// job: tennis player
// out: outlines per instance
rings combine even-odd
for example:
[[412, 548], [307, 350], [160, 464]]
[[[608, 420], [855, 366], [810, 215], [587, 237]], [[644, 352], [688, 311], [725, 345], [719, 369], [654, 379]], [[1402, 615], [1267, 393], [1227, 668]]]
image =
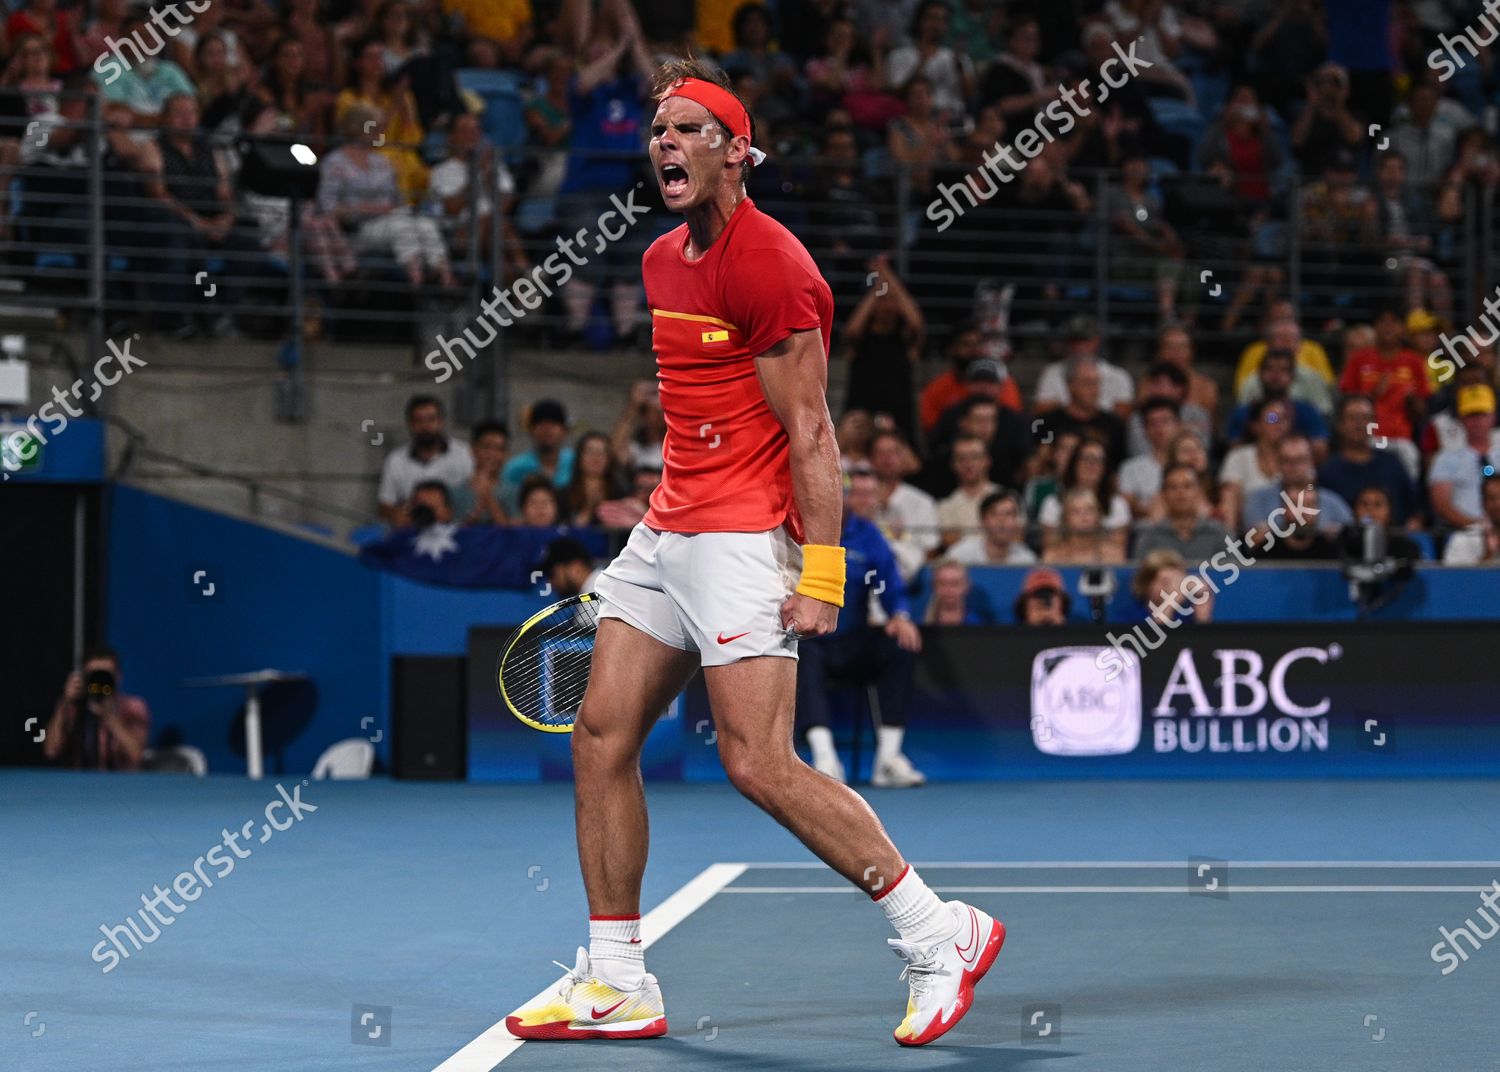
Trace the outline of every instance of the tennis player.
[[846, 588], [844, 552], [840, 545], [841, 465], [825, 395], [834, 299], [811, 256], [787, 229], [757, 209], [744, 188], [748, 170], [762, 159], [746, 108], [720, 72], [695, 60], [675, 60], [658, 70], [649, 155], [667, 209], [684, 215], [685, 223], [656, 241], [642, 259], [666, 425], [663, 478], [640, 525], [596, 583], [603, 600], [589, 683], [573, 731], [577, 843], [590, 912], [590, 942], [557, 993], [506, 1018], [509, 1032], [524, 1039], [644, 1038], [667, 1032], [662, 992], [645, 970], [639, 909], [648, 845], [648, 819], [639, 764], [643, 742], [660, 714], [702, 666], [715, 721], [720, 757], [732, 785], [788, 829], [830, 867], [872, 896], [900, 936], [889, 943], [904, 961], [910, 1001], [893, 1037], [902, 1045], [924, 1045], [951, 1029], [969, 1009], [974, 988], [1004, 943], [1004, 925], [969, 904], [939, 900], [893, 845], [873, 811], [857, 793], [806, 766], [793, 750], [797, 637], [832, 634]]

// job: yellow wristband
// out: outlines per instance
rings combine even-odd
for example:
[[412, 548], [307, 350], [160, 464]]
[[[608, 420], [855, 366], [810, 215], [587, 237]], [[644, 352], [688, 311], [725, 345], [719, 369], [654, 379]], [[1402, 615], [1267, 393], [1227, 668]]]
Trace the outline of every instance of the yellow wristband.
[[803, 557], [802, 572], [795, 592], [843, 608], [846, 570], [846, 550], [841, 546], [807, 544], [802, 547]]

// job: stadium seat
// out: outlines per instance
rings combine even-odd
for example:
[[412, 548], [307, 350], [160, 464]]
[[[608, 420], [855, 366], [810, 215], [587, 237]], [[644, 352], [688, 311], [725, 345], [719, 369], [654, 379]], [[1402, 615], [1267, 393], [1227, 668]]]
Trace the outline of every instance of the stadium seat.
[[362, 738], [349, 738], [336, 743], [323, 752], [310, 775], [313, 780], [335, 779], [340, 780], [351, 780], [368, 779], [374, 767], [375, 751], [370, 741]]

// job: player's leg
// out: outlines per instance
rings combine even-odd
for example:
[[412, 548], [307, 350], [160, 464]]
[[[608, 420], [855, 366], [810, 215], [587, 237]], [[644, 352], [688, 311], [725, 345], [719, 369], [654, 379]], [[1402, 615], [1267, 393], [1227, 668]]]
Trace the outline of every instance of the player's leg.
[[639, 762], [642, 746], [654, 723], [699, 667], [697, 654], [667, 645], [621, 620], [607, 617], [599, 622], [588, 687], [571, 736], [575, 784], [575, 821], [580, 862], [591, 916], [630, 916], [639, 914], [640, 888], [648, 851], [648, 821]]
[[872, 895], [901, 937], [890, 943], [906, 961], [911, 994], [905, 1016], [893, 1034], [902, 1045], [922, 1045], [944, 1034], [969, 1010], [975, 985], [990, 968], [1004, 941], [1004, 925], [967, 903], [941, 901], [905, 861], [866, 802], [851, 789], [812, 770], [797, 757], [792, 744], [796, 679], [794, 660], [778, 656], [758, 656], [704, 669], [723, 765], [736, 788], [792, 832], [825, 863]]

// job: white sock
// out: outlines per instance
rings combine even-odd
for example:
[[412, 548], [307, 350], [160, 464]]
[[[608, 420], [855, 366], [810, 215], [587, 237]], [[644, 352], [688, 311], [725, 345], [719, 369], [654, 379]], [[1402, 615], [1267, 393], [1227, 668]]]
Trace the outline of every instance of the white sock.
[[904, 726], [888, 726], [882, 725], [877, 728], [877, 749], [876, 760], [877, 764], [901, 754], [904, 735]]
[[951, 909], [925, 883], [909, 864], [894, 884], [875, 898], [902, 940], [919, 947], [934, 945], [955, 932], [957, 923]]
[[830, 729], [826, 726], [810, 727], [806, 734], [808, 744], [815, 763], [826, 763], [837, 760], [837, 754], [834, 744], [834, 739]]
[[591, 969], [596, 977], [619, 990], [635, 990], [641, 986], [645, 975], [643, 946], [641, 942], [639, 915], [624, 917], [589, 917], [590, 942], [589, 955]]

